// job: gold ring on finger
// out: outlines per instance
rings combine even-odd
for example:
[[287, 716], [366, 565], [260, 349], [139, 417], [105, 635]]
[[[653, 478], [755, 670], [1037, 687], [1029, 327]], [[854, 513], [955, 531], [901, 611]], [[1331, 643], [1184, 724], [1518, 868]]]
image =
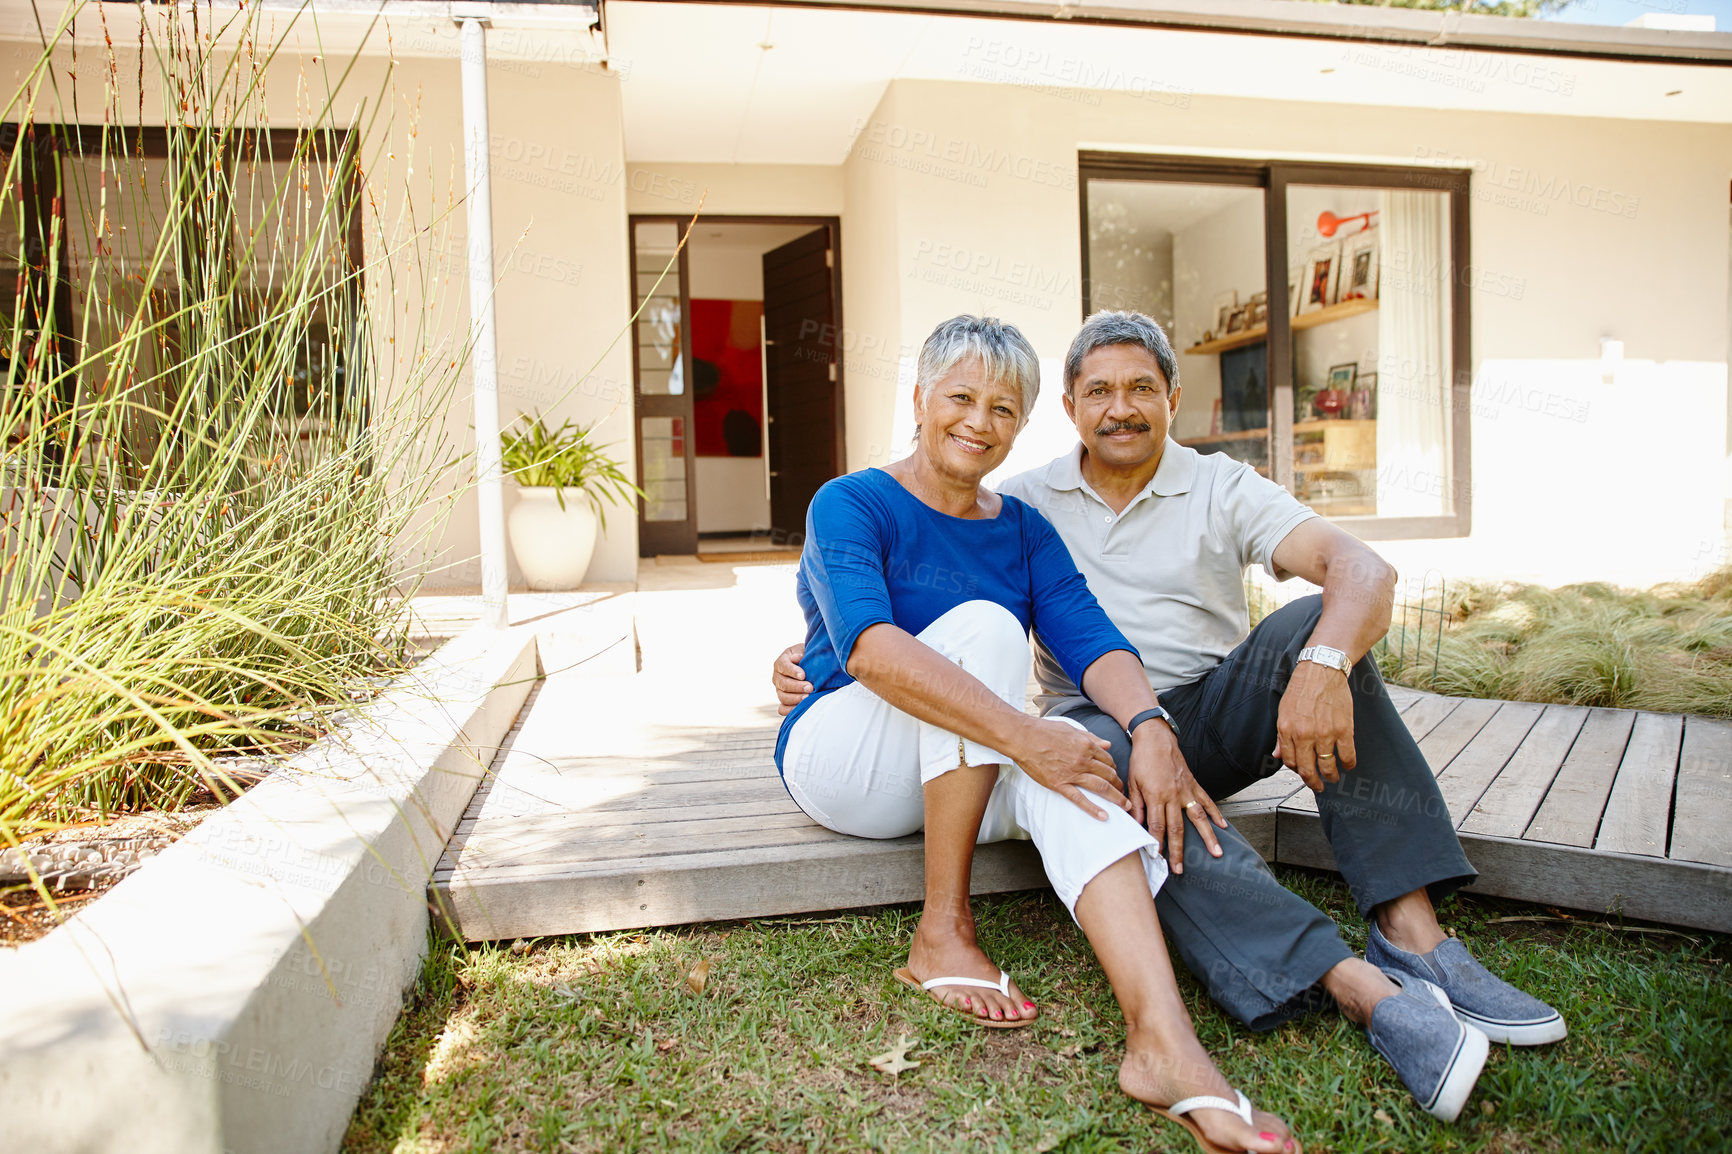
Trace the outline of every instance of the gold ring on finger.
[[1196, 808], [1197, 803], [1193, 801], [1185, 803], [1184, 808], [1188, 810]]

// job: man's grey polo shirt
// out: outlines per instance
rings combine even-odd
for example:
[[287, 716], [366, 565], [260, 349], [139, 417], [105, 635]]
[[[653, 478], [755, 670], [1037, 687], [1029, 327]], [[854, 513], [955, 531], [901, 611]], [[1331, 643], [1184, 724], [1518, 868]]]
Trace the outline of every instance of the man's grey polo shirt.
[[[1201, 454], [1168, 438], [1158, 467], [1148, 486], [1117, 515], [1084, 481], [1081, 469], [1083, 447], [1010, 479], [998, 488], [1034, 506], [1054, 525], [1100, 604], [1141, 655], [1152, 686], [1157, 692], [1196, 680], [1223, 660], [1249, 633], [1249, 619], [1243, 583], [1246, 566], [1258, 563], [1279, 580], [1289, 576], [1275, 566], [1273, 551], [1294, 527], [1317, 514], [1247, 465], [1221, 454]], [[1035, 664], [1044, 710], [1061, 712], [1081, 695], [1036, 637]]]

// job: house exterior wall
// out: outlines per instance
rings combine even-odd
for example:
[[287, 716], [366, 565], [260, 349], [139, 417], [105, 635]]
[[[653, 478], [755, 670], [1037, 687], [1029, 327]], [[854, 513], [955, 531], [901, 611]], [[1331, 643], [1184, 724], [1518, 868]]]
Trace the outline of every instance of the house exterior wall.
[[628, 208], [632, 214], [693, 214], [702, 201], [704, 215], [786, 215], [839, 216], [843, 205], [843, 171], [841, 166], [817, 165], [690, 164], [660, 163], [631, 163], [627, 169]]
[[[895, 392], [866, 379], [857, 355], [849, 358], [849, 465], [853, 469], [901, 455], [908, 436], [913, 354], [933, 323], [960, 312], [993, 313], [1022, 327], [1042, 357], [1044, 393], [1059, 392], [1057, 365], [1082, 315], [1081, 234], [1076, 168], [1078, 150], [1158, 150], [1183, 154], [1472, 167], [1470, 250], [1473, 372], [1472, 467], [1461, 496], [1472, 501], [1473, 531], [1465, 538], [1376, 544], [1405, 574], [1647, 582], [1696, 574], [1724, 559], [1727, 461], [1728, 237], [1726, 207], [1732, 128], [1722, 126], [1317, 105], [1152, 93], [1134, 95], [926, 81], [895, 81], [860, 133], [845, 168], [845, 229], [872, 241], [849, 246], [847, 322], [857, 342], [898, 349]], [[1035, 463], [1074, 440], [1056, 396], [1044, 397], [1002, 475]], [[1611, 373], [1601, 367], [1600, 338], [1622, 339], [1626, 358]]]
[[[595, 64], [543, 63], [530, 70], [508, 59], [489, 64], [499, 401], [502, 427], [524, 411], [596, 425], [595, 434], [634, 476], [630, 341], [623, 339], [602, 355], [629, 318], [625, 166], [619, 78]], [[458, 60], [364, 55], [356, 60], [333, 108], [335, 121], [367, 127], [372, 136], [360, 147], [376, 197], [366, 204], [366, 260], [378, 261], [378, 234], [422, 229], [420, 249], [442, 261], [442, 275], [425, 284], [398, 258], [390, 276], [378, 270], [375, 323], [381, 338], [394, 331], [406, 339], [377, 348], [382, 363], [397, 365], [417, 326], [429, 327], [451, 355], [467, 340], [466, 217], [459, 200], [464, 188], [461, 89]], [[434, 564], [428, 586], [479, 586], [477, 507], [465, 470], [455, 488], [466, 489], [453, 506], [429, 507], [428, 518], [443, 517], [442, 528], [427, 542]], [[319, 68], [288, 55], [269, 68], [267, 84], [271, 122], [283, 128], [305, 123], [308, 94], [325, 99]], [[635, 580], [637, 547], [634, 509], [612, 509], [589, 572], [590, 581]], [[473, 452], [471, 375], [466, 367], [446, 410], [442, 432], [453, 454]], [[74, 89], [87, 121], [102, 115], [104, 70], [84, 62], [76, 81], [66, 82], [70, 53], [61, 53], [62, 97], [70, 109]], [[14, 91], [39, 53], [29, 44], [0, 43], [0, 76]], [[128, 90], [121, 101], [147, 125], [164, 123], [152, 68], [145, 68], [146, 98]], [[117, 74], [124, 88], [136, 73], [136, 50], [119, 47]], [[38, 119], [57, 118], [53, 94], [47, 91]], [[375, 101], [382, 96], [394, 111], [375, 117]], [[516, 500], [515, 486], [506, 484], [506, 515]], [[522, 578], [513, 558], [508, 576], [515, 585]]]

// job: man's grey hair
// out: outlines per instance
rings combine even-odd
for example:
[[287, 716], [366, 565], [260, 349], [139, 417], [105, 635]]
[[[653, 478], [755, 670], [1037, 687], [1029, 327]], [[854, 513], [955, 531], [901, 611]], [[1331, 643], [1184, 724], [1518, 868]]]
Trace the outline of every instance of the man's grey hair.
[[1016, 327], [993, 318], [959, 315], [939, 324], [923, 344], [916, 365], [916, 396], [924, 403], [938, 382], [964, 360], [974, 358], [980, 360], [988, 381], [1014, 387], [1021, 397], [1022, 405], [1017, 427], [1019, 431], [1029, 419], [1039, 392], [1040, 377], [1038, 357], [1030, 343]]
[[1166, 383], [1168, 394], [1180, 383], [1175, 353], [1168, 337], [1159, 324], [1146, 314], [1130, 311], [1099, 311], [1087, 318], [1070, 346], [1065, 362], [1063, 383], [1066, 396], [1070, 396], [1084, 359], [1096, 349], [1112, 345], [1131, 344], [1143, 347], [1152, 355]]

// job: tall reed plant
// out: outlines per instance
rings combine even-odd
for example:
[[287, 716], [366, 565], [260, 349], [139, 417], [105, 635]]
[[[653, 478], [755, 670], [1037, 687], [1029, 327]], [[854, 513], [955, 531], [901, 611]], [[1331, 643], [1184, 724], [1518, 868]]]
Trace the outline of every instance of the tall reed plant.
[[[411, 196], [405, 162], [391, 152], [413, 136], [389, 81], [357, 93], [353, 58], [281, 58], [282, 40], [313, 14], [276, 12], [273, 40], [257, 4], [238, 10], [146, 5], [119, 10], [136, 23], [136, 42], [109, 34], [106, 48], [68, 39], [70, 23], [109, 25], [115, 5], [74, 3], [44, 29], [44, 48], [6, 108], [0, 183], [0, 304], [4, 361], [0, 409], [0, 846], [61, 823], [180, 803], [200, 787], [222, 788], [222, 752], [288, 750], [317, 736], [370, 680], [402, 666], [401, 593], [416, 584], [414, 533], [434, 533], [460, 464], [440, 434], [464, 352], [448, 335], [465, 331], [442, 291], [446, 217], [434, 196]], [[267, 78], [280, 102], [287, 77], [296, 106], [267, 108]]]

